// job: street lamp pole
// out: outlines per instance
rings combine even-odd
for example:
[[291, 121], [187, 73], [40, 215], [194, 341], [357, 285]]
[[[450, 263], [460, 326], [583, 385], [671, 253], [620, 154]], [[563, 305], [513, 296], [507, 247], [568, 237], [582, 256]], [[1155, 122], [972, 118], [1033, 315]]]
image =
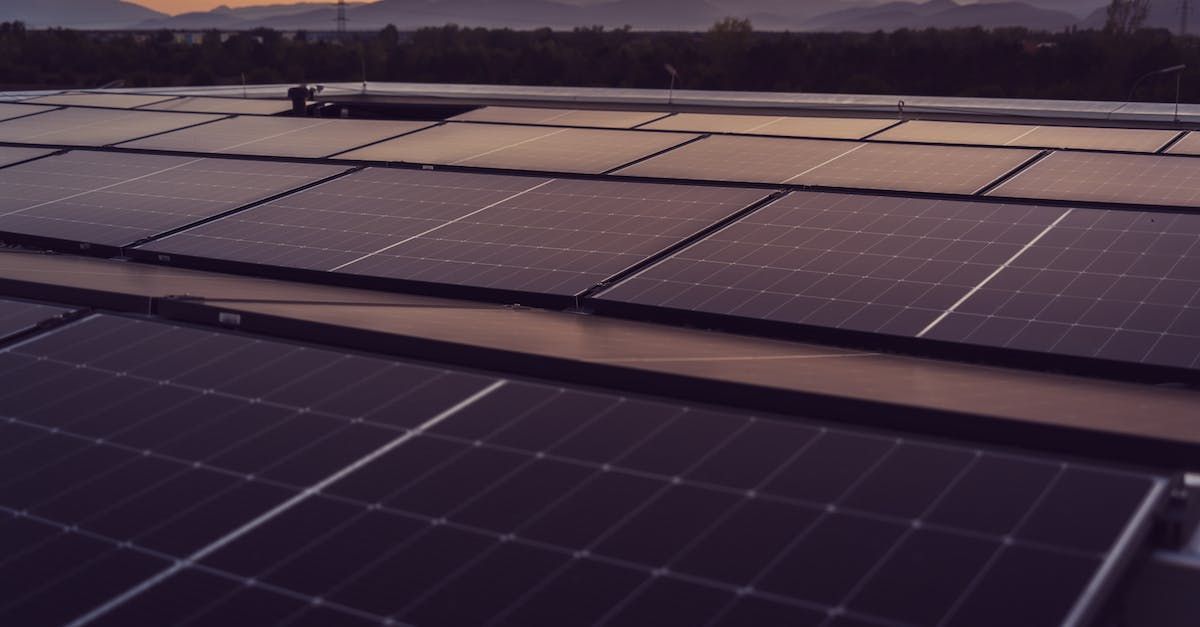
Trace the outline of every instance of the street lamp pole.
[[1179, 123], [1179, 110], [1181, 87], [1181, 80], [1182, 72], [1188, 67], [1183, 64], [1173, 66], [1149, 72], [1136, 79], [1130, 91], [1126, 102], [1133, 102], [1137, 89], [1145, 80], [1154, 76], [1172, 74], [1176, 74], [1176, 87], [1174, 121]]

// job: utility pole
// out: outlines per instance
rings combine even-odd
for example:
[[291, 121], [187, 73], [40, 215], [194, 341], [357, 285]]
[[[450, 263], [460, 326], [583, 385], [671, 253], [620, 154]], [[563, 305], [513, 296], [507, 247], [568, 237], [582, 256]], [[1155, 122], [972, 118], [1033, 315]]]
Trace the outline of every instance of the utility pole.
[[1188, 34], [1190, 11], [1190, 0], [1181, 0], [1180, 9], [1180, 20], [1179, 35], [1184, 36]]

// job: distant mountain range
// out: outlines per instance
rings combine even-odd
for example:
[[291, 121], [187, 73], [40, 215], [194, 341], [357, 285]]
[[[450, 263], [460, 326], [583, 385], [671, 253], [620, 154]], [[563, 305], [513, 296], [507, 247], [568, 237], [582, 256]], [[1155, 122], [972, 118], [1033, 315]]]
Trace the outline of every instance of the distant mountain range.
[[[1071, 26], [1102, 27], [1107, 0], [985, 0], [960, 4], [954, 0], [915, 2], [872, 0], [689, 0], [605, 0], [537, 0], [382, 0], [350, 3], [347, 14], [351, 30], [376, 30], [391, 23], [402, 30], [453, 23], [468, 26], [527, 28], [593, 26], [617, 27], [628, 25], [640, 30], [703, 30], [724, 16], [748, 17], [758, 30], [830, 31], [863, 31], [981, 26], [987, 28], [1018, 26], [1054, 32]], [[239, 30], [266, 27], [282, 30], [326, 31], [336, 29], [336, 10], [332, 3], [307, 2], [238, 8], [220, 7], [211, 11], [169, 16], [122, 0], [37, 0], [33, 2], [11, 2], [0, 8], [0, 21], [18, 19], [35, 28], [58, 26], [86, 29], [116, 29]], [[1154, 26], [1174, 26], [1178, 20], [1174, 0], [1156, 0], [1150, 19]]]

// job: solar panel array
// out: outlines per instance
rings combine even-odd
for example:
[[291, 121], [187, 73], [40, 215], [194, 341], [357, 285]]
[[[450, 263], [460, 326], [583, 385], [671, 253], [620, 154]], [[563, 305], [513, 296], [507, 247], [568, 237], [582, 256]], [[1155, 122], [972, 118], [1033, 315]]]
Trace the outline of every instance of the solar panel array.
[[1178, 136], [1178, 131], [1166, 130], [1000, 124], [929, 121], [909, 121], [879, 134], [874, 139], [909, 142], [1013, 146], [1139, 152], [1154, 153]]
[[1200, 216], [796, 192], [764, 207], [599, 294], [601, 300], [770, 321], [887, 334], [1184, 368], [1200, 368]]
[[247, 116], [223, 120], [199, 127], [185, 129], [123, 144], [127, 148], [234, 154], [321, 158], [329, 156], [427, 127], [428, 123], [416, 122]]
[[111, 109], [66, 108], [32, 116], [0, 122], [0, 141], [20, 143], [47, 144], [73, 146], [107, 146], [154, 134], [175, 130], [220, 119], [217, 115], [118, 110]]
[[142, 106], [138, 109], [151, 110], [202, 113], [217, 113], [247, 115], [274, 115], [291, 111], [292, 107], [289, 101], [283, 100], [240, 98], [195, 97], [190, 96]]
[[574, 296], [758, 201], [766, 192], [738, 189], [395, 170], [369, 169], [149, 244], [146, 251], [420, 281]]
[[174, 96], [132, 94], [67, 92], [65, 93], [34, 98], [24, 102], [39, 104], [92, 107], [130, 109], [174, 100]]
[[59, 307], [29, 302], [0, 298], [0, 341], [18, 334], [31, 330], [44, 321], [54, 318], [68, 312], [69, 310]]
[[285, 192], [341, 172], [346, 168], [325, 165], [177, 157], [110, 152], [75, 151], [62, 155], [49, 157], [0, 170], [0, 232], [101, 245], [120, 246], [235, 209], [240, 206]]
[[989, 195], [1022, 198], [1085, 201], [1190, 207], [1200, 207], [1200, 160], [1184, 157], [1153, 155], [1130, 155], [1072, 152], [1057, 152], [1049, 155], [989, 192]]
[[696, 113], [680, 113], [646, 125], [642, 128], [661, 130], [786, 136], [840, 139], [861, 139], [896, 124], [894, 120], [865, 118], [800, 117], [789, 116], [704, 114]]
[[443, 125], [338, 156], [345, 159], [454, 165], [536, 171], [600, 174], [688, 141], [697, 136], [679, 133], [651, 133], [632, 131], [457, 123]]
[[463, 122], [487, 122], [585, 127], [598, 127], [622, 129], [630, 129], [662, 117], [667, 114], [659, 112], [632, 111], [560, 109], [488, 106], [455, 116], [451, 120]]
[[1129, 549], [1121, 540], [1143, 532], [1166, 484], [1156, 476], [887, 435], [445, 369], [101, 314], [0, 352], [0, 369], [8, 383], [0, 393], [0, 577], [6, 592], [0, 610], [3, 624], [362, 624], [647, 625], [1055, 625], [1087, 616]]

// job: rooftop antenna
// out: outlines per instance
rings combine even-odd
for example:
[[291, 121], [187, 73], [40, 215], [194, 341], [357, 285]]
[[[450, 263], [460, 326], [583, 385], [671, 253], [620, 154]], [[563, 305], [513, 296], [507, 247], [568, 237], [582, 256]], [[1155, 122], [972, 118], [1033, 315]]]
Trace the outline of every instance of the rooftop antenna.
[[340, 38], [344, 38], [346, 33], [347, 23], [348, 19], [346, 15], [346, 4], [345, 0], [338, 0], [336, 20], [337, 24], [337, 32]]

